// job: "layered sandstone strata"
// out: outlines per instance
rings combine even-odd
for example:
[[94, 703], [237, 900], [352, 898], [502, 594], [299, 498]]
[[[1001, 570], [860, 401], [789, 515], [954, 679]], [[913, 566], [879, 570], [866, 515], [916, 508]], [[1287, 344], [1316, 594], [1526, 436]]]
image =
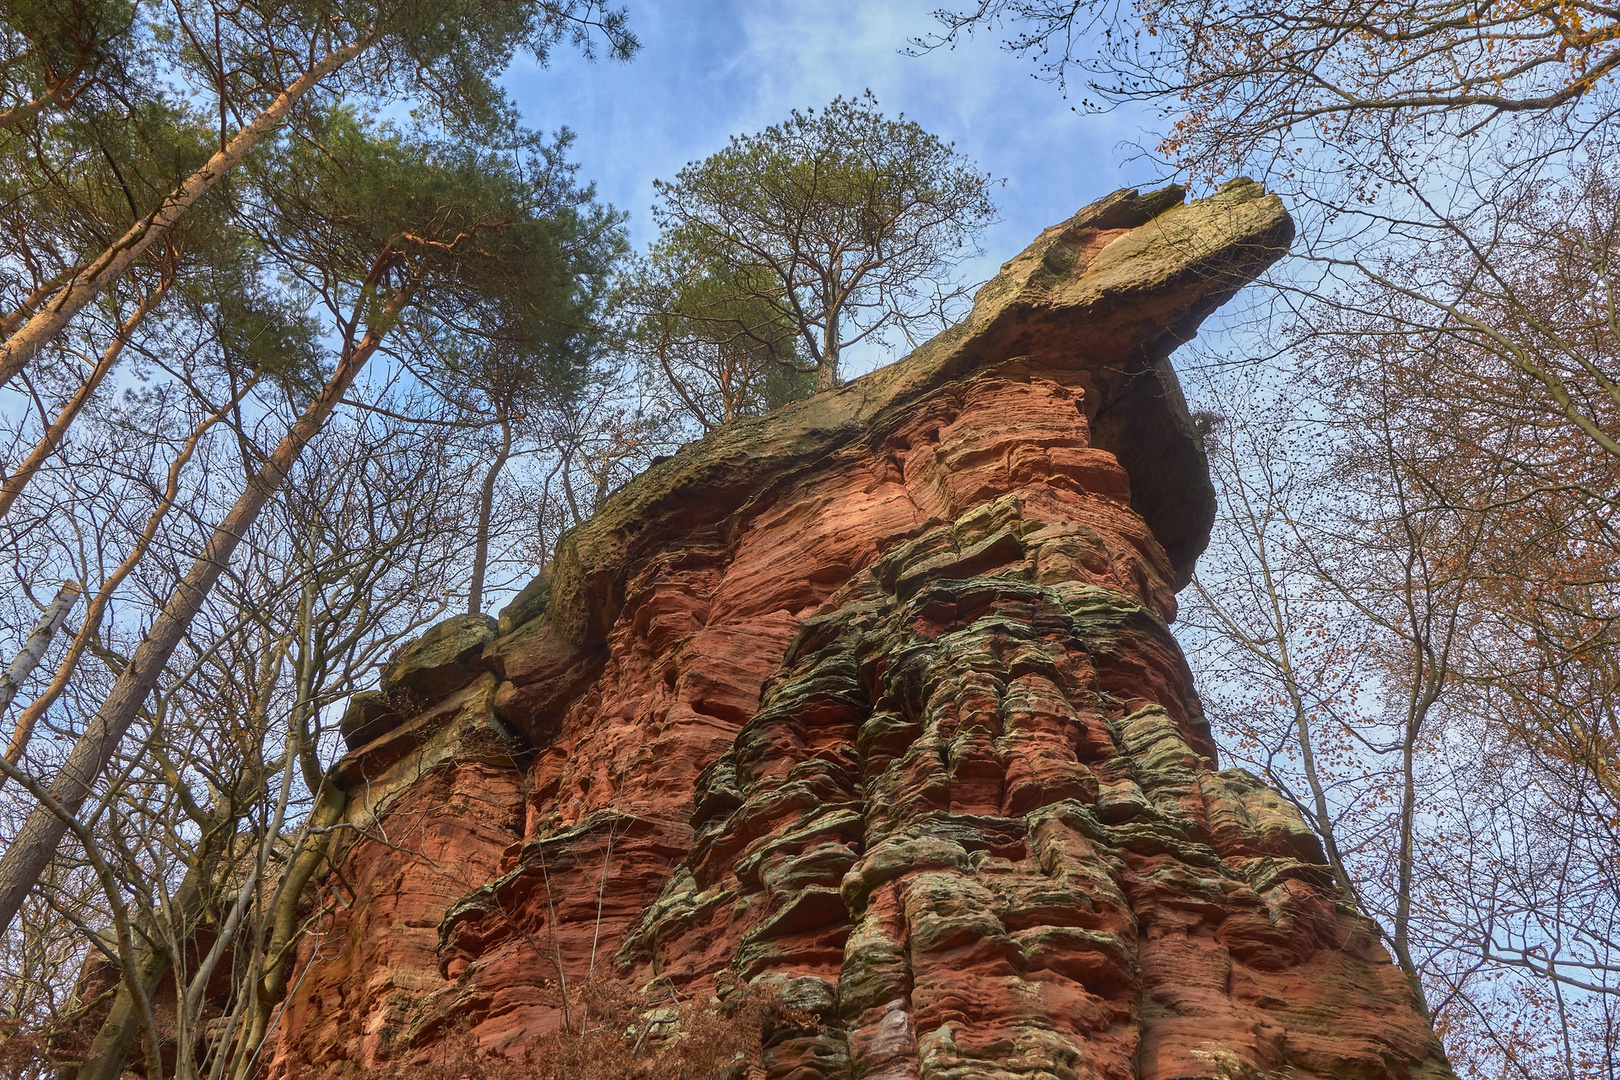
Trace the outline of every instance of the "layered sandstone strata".
[[652, 468], [561, 544], [553, 567], [495, 621], [464, 617], [433, 631], [350, 709], [349, 820], [368, 835], [342, 853], [277, 1027], [272, 1074], [302, 1078], [421, 1058], [464, 1024], [484, 1046], [510, 1050], [561, 1023], [569, 986], [608, 977], [707, 997], [720, 978], [776, 984], [790, 1003], [820, 1015], [819, 1028], [777, 1033], [765, 1056], [773, 1077], [1449, 1077], [1434, 1034], [1364, 918], [1338, 896], [1315, 839], [1291, 808], [1247, 773], [1222, 770], [1169, 622], [1214, 515], [1205, 459], [1167, 359], [1206, 315], [1285, 250], [1293, 228], [1279, 201], [1243, 180], [1189, 205], [1178, 190], [1117, 193], [1047, 231], [979, 294], [971, 317], [898, 364], [765, 418], [738, 423]]

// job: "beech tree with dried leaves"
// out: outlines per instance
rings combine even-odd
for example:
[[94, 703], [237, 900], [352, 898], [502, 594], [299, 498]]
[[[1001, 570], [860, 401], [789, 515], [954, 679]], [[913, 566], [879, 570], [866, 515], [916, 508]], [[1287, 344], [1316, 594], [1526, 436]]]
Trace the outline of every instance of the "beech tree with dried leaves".
[[1085, 110], [1128, 107], [1157, 117], [1150, 154], [1196, 181], [1247, 171], [1282, 194], [1301, 225], [1295, 260], [1272, 273], [1244, 322], [1177, 364], [1195, 373], [1195, 399], [1228, 418], [1211, 450], [1224, 508], [1188, 614], [1199, 640], [1190, 652], [1229, 747], [1289, 793], [1323, 837], [1342, 888], [1375, 916], [1396, 961], [1420, 990], [1459, 1068], [1475, 1076], [1612, 1077], [1620, 1065], [1620, 937], [1613, 780], [1620, 750], [1611, 716], [1615, 585], [1620, 564], [1613, 528], [1620, 429], [1615, 254], [1620, 11], [1590, 2], [1276, 5], [1265, 0], [1050, 3], [1045, 0], [983, 0], [945, 9], [914, 49], [945, 48], [968, 33], [996, 32]]

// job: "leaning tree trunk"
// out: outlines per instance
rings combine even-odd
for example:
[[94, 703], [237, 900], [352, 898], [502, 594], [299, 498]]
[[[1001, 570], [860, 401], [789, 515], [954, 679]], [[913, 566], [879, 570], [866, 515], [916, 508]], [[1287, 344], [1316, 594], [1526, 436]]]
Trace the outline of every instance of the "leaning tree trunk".
[[64, 583], [54, 600], [47, 606], [16, 658], [0, 678], [0, 714], [9, 707], [20, 687], [41, 660], [50, 642], [81, 594], [81, 588], [78, 583], [70, 581]]
[[[373, 328], [342, 358], [329, 381], [254, 476], [169, 599], [72, 751], [48, 792], [67, 814], [76, 814], [153, 688], [172, 654], [248, 530], [383, 339], [386, 330]], [[7, 928], [67, 831], [67, 823], [43, 805], [37, 806], [0, 859], [0, 932]], [[386, 328], [408, 299], [408, 289], [399, 289], [385, 307], [377, 325]]]
[[266, 108], [202, 166], [183, 181], [152, 214], [135, 223], [123, 236], [57, 291], [47, 302], [0, 346], [0, 386], [4, 386], [84, 308], [96, 298], [155, 243], [170, 233], [189, 208], [209, 191], [267, 135], [276, 128], [295, 105], [322, 80], [377, 41], [376, 32], [326, 56], [299, 77]]

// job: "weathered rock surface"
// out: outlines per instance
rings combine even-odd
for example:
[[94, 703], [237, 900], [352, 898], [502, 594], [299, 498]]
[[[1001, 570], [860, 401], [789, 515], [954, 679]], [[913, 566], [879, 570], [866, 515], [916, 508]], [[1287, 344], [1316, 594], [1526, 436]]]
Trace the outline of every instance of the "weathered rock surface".
[[1206, 464], [1167, 358], [1204, 316], [1283, 252], [1293, 228], [1278, 200], [1237, 181], [1212, 198], [1183, 206], [1180, 190], [1111, 196], [1047, 231], [981, 292], [970, 318], [898, 364], [765, 418], [736, 424], [651, 469], [563, 542], [553, 567], [490, 627], [457, 625], [400, 658], [422, 700], [413, 715], [361, 701], [344, 770], [353, 822], [367, 830], [322, 889], [330, 912], [303, 945], [295, 986], [277, 1026], [272, 1076], [317, 1077], [427, 1055], [455, 1024], [508, 1051], [561, 1023], [567, 988], [595, 975], [710, 994], [720, 972], [780, 984], [788, 1001], [821, 1015], [820, 1030], [781, 1033], [766, 1052], [770, 1076], [900, 1078], [1450, 1077], [1437, 1040], [1364, 918], [1338, 898], [1316, 841], [1291, 808], [1247, 773], [1222, 770], [1169, 622], [1214, 515]]

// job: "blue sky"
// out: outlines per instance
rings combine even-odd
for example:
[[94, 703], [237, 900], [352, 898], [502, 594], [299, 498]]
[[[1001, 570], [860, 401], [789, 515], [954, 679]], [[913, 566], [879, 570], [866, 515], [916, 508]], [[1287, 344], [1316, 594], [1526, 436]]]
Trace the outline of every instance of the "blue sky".
[[1149, 142], [1132, 115], [1087, 116], [1073, 112], [1054, 85], [1033, 78], [1034, 64], [1002, 51], [994, 34], [914, 59], [900, 53], [909, 37], [929, 31], [940, 0], [859, 3], [848, 0], [626, 0], [642, 50], [630, 64], [588, 63], [566, 48], [557, 51], [549, 68], [520, 60], [505, 79], [529, 126], [549, 131], [565, 125], [578, 134], [573, 155], [605, 201], [629, 212], [632, 238], [639, 249], [652, 238], [653, 179], [670, 179], [681, 166], [718, 150], [732, 134], [757, 131], [801, 109], [872, 89], [886, 115], [904, 113], [1007, 183], [994, 191], [1001, 220], [984, 235], [985, 256], [965, 269], [974, 280], [986, 278], [1046, 226], [1070, 216], [1079, 206], [1118, 187], [1154, 184], [1157, 175], [1151, 163], [1135, 161], [1129, 144]]

